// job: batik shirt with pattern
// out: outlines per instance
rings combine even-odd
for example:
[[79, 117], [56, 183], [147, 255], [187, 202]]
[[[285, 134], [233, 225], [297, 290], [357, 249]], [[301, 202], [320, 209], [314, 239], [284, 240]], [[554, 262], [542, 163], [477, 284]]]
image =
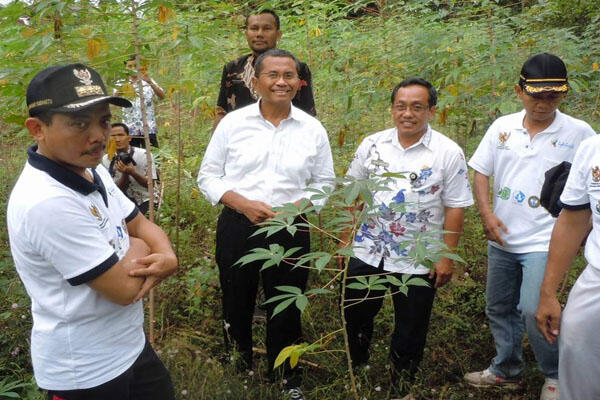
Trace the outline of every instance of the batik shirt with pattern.
[[388, 178], [386, 185], [390, 190], [380, 191], [373, 193], [375, 203], [379, 209], [378, 215], [368, 219], [361, 227], [355, 238], [354, 245], [355, 256], [367, 264], [377, 267], [383, 259], [383, 266], [386, 271], [414, 274], [426, 274], [430, 270], [422, 265], [415, 266], [408, 253], [416, 233], [428, 231], [437, 239], [441, 239], [446, 207], [455, 208], [463, 208], [473, 204], [466, 163], [462, 150], [456, 143], [440, 133], [428, 127], [426, 132], [417, 143], [405, 149], [400, 145], [396, 128], [381, 131], [365, 138], [358, 148], [346, 176], [362, 179], [380, 177], [386, 173], [397, 173], [403, 176]]
[[158, 129], [153, 101], [155, 94], [150, 84], [142, 80], [138, 80], [132, 84], [136, 92], [135, 98], [131, 100], [133, 106], [129, 108], [123, 108], [123, 123], [129, 127], [130, 135], [133, 136], [144, 136], [141, 104], [141, 100], [138, 94], [138, 86], [140, 81], [142, 85], [147, 121], [150, 135], [157, 135]]
[[[252, 54], [248, 54], [226, 64], [223, 69], [217, 106], [223, 109], [227, 113], [256, 102], [259, 96], [252, 87], [251, 78], [255, 74], [254, 65], [255, 59]], [[300, 62], [300, 68], [299, 72], [300, 84], [299, 89], [292, 101], [295, 106], [311, 115], [316, 115], [312, 86], [311, 72], [305, 63]]]

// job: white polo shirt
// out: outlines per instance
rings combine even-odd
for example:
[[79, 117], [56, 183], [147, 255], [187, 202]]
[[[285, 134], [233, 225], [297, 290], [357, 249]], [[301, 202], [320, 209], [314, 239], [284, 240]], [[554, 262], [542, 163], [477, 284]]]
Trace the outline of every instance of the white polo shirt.
[[494, 213], [508, 229], [508, 233], [501, 232], [506, 246], [489, 241], [491, 245], [512, 253], [543, 252], [548, 251], [549, 242], [555, 219], [541, 206], [539, 197], [547, 170], [563, 161], [572, 161], [576, 151], [582, 141], [596, 134], [587, 123], [564, 114], [557, 110], [554, 120], [550, 126], [530, 139], [530, 135], [523, 126], [525, 110], [518, 113], [502, 116], [492, 123], [469, 162], [470, 167], [486, 176], [494, 176]]
[[[250, 200], [261, 201], [272, 206], [278, 206], [304, 198], [310, 199], [313, 193], [306, 188], [321, 189], [326, 186], [332, 186], [334, 177], [333, 162], [327, 132], [318, 120], [292, 105], [289, 117], [285, 119], [276, 127], [262, 116], [258, 102], [226, 114], [215, 130], [204, 155], [197, 179], [198, 186], [207, 199], [215, 206], [226, 191], [232, 190]], [[324, 200], [312, 201], [316, 206], [324, 204]]]
[[576, 155], [563, 191], [560, 200], [564, 208], [573, 210], [590, 208], [592, 215], [593, 228], [586, 242], [585, 249], [585, 255], [586, 259], [591, 266], [600, 270], [600, 137], [596, 136], [584, 141], [577, 151]]
[[37, 145], [28, 150], [29, 158], [10, 196], [7, 211], [7, 223], [11, 249], [17, 271], [31, 299], [33, 322], [31, 337], [31, 354], [34, 373], [38, 386], [45, 389], [60, 390], [86, 389], [100, 385], [118, 376], [131, 366], [142, 351], [145, 341], [143, 329], [143, 311], [141, 302], [124, 306], [112, 302], [86, 284], [108, 270], [125, 255], [129, 247], [129, 237], [126, 224], [139, 213], [134, 204], [125, 197], [102, 166], [90, 171], [95, 179], [92, 183], [36, 152]]
[[[354, 246], [355, 257], [376, 268], [383, 258], [385, 270], [410, 274], [425, 274], [431, 272], [427, 267], [420, 265], [414, 266], [414, 260], [409, 255], [415, 233], [430, 231], [440, 240], [445, 216], [445, 207], [456, 208], [463, 208], [474, 204], [468, 178], [466, 162], [462, 151], [457, 144], [442, 134], [428, 127], [428, 129], [418, 142], [405, 149], [399, 143], [397, 129], [393, 128], [376, 133], [365, 138], [359, 146], [346, 175], [359, 179], [367, 179], [387, 173], [401, 173], [404, 178], [394, 178], [385, 185], [391, 190], [374, 192], [374, 203], [379, 204], [380, 216], [367, 220], [355, 237]], [[401, 203], [405, 206], [404, 211], [397, 209]]]

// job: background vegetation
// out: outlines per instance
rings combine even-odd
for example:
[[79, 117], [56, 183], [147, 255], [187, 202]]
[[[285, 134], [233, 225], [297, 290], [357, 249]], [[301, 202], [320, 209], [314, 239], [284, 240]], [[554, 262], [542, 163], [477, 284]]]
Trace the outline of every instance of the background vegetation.
[[[203, 0], [147, 1], [138, 10], [143, 57], [152, 76], [168, 91], [168, 99], [158, 104], [164, 201], [155, 219], [172, 237], [180, 258], [180, 273], [162, 285], [158, 293], [156, 320], [157, 349], [171, 371], [180, 399], [278, 399], [281, 387], [266, 380], [266, 362], [261, 358], [253, 375], [240, 375], [222, 358], [219, 290], [213, 254], [215, 221], [219, 211], [199, 196], [194, 180], [210, 133], [222, 65], [248, 50], [242, 32], [245, 12], [258, 6], [271, 7], [281, 12], [283, 37], [278, 47], [289, 49], [310, 65], [313, 75], [318, 116], [329, 131], [337, 175], [342, 175], [362, 136], [390, 126], [389, 95], [394, 84], [408, 76], [422, 76], [433, 82], [440, 92], [439, 112], [433, 126], [460, 143], [469, 157], [491, 121], [499, 115], [520, 109], [513, 90], [521, 64], [529, 55], [547, 50], [561, 56], [568, 65], [572, 90], [561, 109], [590, 123], [597, 131], [600, 125], [600, 35], [600, 13], [595, 0], [486, 0], [272, 1], [268, 2]], [[15, 1], [0, 9], [0, 129], [0, 212], [3, 222], [9, 193], [25, 161], [25, 148], [31, 141], [22, 127], [26, 112], [24, 92], [28, 82], [41, 68], [55, 63], [82, 61], [99, 70], [110, 86], [125, 77], [123, 62], [135, 50], [130, 3], [101, 0], [36, 0], [31, 4]], [[424, 399], [536, 399], [543, 379], [527, 346], [525, 355], [528, 366], [522, 390], [510, 393], [469, 388], [461, 381], [464, 372], [485, 368], [495, 352], [484, 313], [485, 267], [485, 241], [475, 209], [469, 209], [460, 254], [467, 262], [457, 272], [454, 281], [438, 292], [425, 357], [414, 393]], [[28, 298], [12, 264], [5, 228], [0, 233], [0, 398], [42, 399], [32, 379], [28, 345], [31, 320]], [[348, 399], [348, 379], [343, 353], [325, 352], [308, 357], [313, 366], [304, 365], [306, 395], [311, 399]], [[371, 367], [358, 372], [361, 396], [368, 399], [388, 399], [387, 347], [392, 327], [391, 307], [388, 301], [376, 320]], [[324, 297], [310, 304], [303, 315], [305, 339], [311, 342], [338, 326], [335, 297]], [[256, 348], [264, 349], [264, 325], [255, 325]], [[332, 245], [327, 240], [315, 235], [313, 245], [316, 249]], [[314, 284], [327, 282], [327, 273], [311, 276]], [[584, 263], [580, 260], [571, 274], [567, 290]]]

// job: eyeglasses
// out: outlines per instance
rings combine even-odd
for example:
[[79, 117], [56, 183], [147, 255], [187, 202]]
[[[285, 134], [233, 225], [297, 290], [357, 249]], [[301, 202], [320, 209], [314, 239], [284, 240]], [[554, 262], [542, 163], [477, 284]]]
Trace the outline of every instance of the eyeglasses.
[[420, 104], [416, 104], [408, 106], [404, 104], [398, 104], [393, 106], [394, 110], [400, 112], [404, 112], [408, 110], [409, 108], [412, 112], [416, 113], [420, 113], [423, 112], [428, 109], [428, 107], [424, 105]]
[[272, 71], [270, 72], [266, 72], [258, 74], [261, 75], [265, 76], [270, 80], [276, 81], [282, 78], [283, 80], [287, 82], [294, 81], [298, 79], [298, 75], [294, 73], [290, 72], [286, 72], [282, 74], [277, 73], [277, 72]]

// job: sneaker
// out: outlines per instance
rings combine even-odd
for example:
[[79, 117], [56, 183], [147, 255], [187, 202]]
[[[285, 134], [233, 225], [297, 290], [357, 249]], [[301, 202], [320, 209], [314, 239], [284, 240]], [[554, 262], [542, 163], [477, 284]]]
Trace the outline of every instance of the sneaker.
[[480, 388], [493, 387], [502, 387], [510, 389], [517, 389], [520, 385], [520, 381], [515, 378], [502, 378], [492, 373], [489, 368], [483, 371], [472, 372], [465, 374], [464, 378], [469, 385]]
[[558, 379], [546, 378], [543, 386], [540, 393], [540, 400], [560, 400], [559, 389], [559, 383]]
[[302, 392], [299, 387], [295, 387], [283, 390], [283, 391], [285, 395], [284, 399], [287, 400], [305, 400], [305, 398]]

